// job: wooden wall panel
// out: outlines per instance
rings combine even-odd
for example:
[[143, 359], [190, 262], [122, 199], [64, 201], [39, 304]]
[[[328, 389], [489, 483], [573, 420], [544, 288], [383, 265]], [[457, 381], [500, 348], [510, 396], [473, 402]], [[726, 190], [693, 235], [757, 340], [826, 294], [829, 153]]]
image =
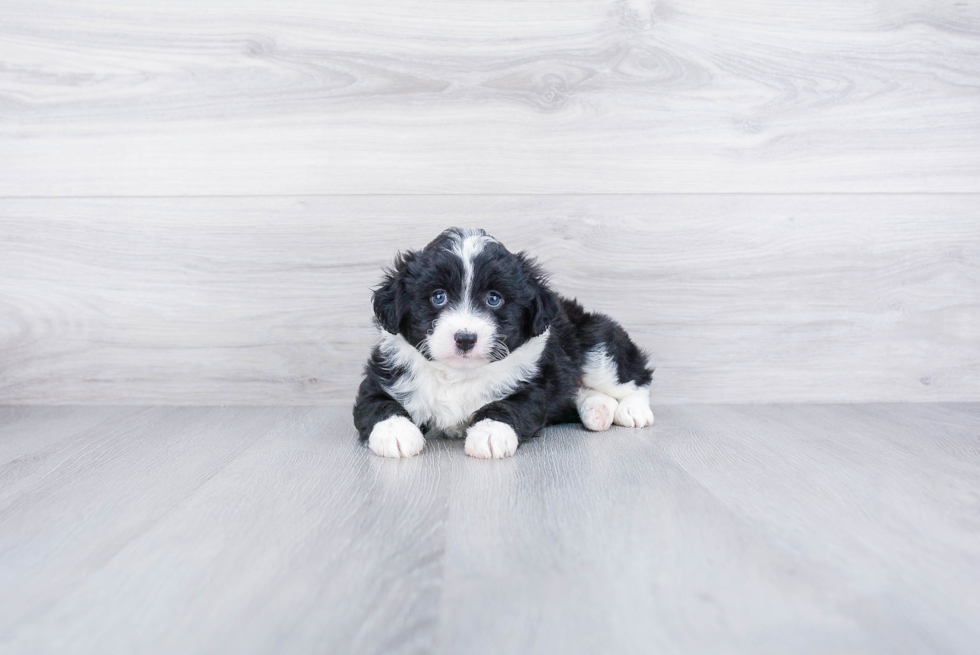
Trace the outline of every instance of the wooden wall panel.
[[195, 404], [350, 403], [372, 339], [370, 290], [397, 249], [421, 246], [451, 224], [485, 227], [511, 248], [539, 254], [559, 290], [620, 319], [656, 362], [655, 403], [980, 400], [980, 196], [972, 195], [815, 195], [371, 196], [241, 198], [0, 199], [0, 403], [156, 403]]
[[401, 6], [385, 2], [282, 0], [91, 2], [5, 0], [0, 9], [0, 196], [98, 196], [380, 193], [980, 192], [980, 4], [929, 0], [785, 2], [775, 0], [673, 1], [606, 0], [420, 1]]

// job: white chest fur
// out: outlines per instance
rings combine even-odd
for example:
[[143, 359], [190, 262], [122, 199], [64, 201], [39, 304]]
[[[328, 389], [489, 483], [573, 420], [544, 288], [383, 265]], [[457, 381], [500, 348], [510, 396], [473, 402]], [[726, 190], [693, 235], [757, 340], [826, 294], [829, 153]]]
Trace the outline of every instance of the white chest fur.
[[538, 373], [540, 360], [550, 332], [546, 332], [528, 341], [505, 358], [475, 369], [463, 370], [451, 368], [427, 359], [401, 336], [383, 332], [380, 343], [381, 353], [390, 364], [403, 368], [407, 372], [385, 390], [405, 408], [417, 425], [428, 423], [433, 427], [454, 436], [461, 436], [475, 412], [485, 405], [507, 397], [522, 383], [534, 377]]

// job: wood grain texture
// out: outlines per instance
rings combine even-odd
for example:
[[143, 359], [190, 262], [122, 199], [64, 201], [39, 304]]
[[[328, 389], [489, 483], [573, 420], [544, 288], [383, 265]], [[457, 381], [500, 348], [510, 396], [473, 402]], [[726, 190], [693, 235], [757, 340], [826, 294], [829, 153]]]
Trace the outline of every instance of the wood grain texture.
[[[0, 513], [5, 540], [0, 551], [4, 601], [0, 643], [15, 652], [41, 652], [53, 648], [65, 653], [109, 652], [372, 653], [420, 652], [431, 649], [438, 602], [447, 488], [439, 475], [440, 447], [394, 471], [358, 445], [346, 411], [278, 408], [145, 409], [137, 425], [128, 425], [95, 444], [81, 437], [90, 466], [58, 466], [42, 482], [20, 491]], [[58, 625], [57, 630], [22, 628], [33, 623], [34, 627]]]
[[729, 195], [607, 196], [503, 196], [0, 200], [0, 401], [5, 403], [350, 404], [374, 335], [369, 291], [397, 250], [420, 246], [453, 223], [484, 227], [510, 247], [538, 254], [559, 291], [620, 320], [657, 365], [653, 395], [658, 403], [753, 402], [970, 401], [980, 397], [980, 196]]
[[[951, 417], [945, 408], [880, 406], [704, 407], [660, 407], [656, 426], [641, 436], [622, 430], [603, 435], [586, 435], [577, 428], [557, 429], [525, 446], [519, 456], [488, 475], [468, 460], [458, 463], [454, 478], [446, 559], [440, 651], [473, 653], [828, 652], [972, 652], [980, 642], [975, 619], [980, 607], [973, 590], [980, 581], [976, 492], [980, 478], [977, 415]], [[957, 437], [950, 440], [948, 428], [955, 423]], [[896, 584], [917, 591], [900, 593]]]
[[[0, 464], [6, 464], [20, 459], [47, 446], [75, 438], [79, 431], [96, 426], [107, 421], [118, 420], [123, 414], [135, 412], [137, 408], [127, 408], [95, 406], [69, 406], [52, 409], [41, 414], [23, 406], [2, 406], [0, 410], [0, 423], [3, 427], [3, 438], [0, 442]], [[10, 484], [8, 478], [5, 483]]]
[[774, 0], [684, 2], [632, 0], [413, 2], [409, 9], [378, 2], [287, 0], [152, 1], [135, 3], [4, 0], [0, 6], [0, 196], [407, 193], [802, 192], [980, 192], [980, 5], [936, 0], [785, 2]]
[[[20, 408], [0, 413], [0, 452], [12, 433], [35, 432], [38, 448], [0, 466], [0, 651], [38, 653], [554, 653], [828, 653], [974, 653], [980, 641], [976, 588], [980, 587], [980, 405], [658, 406], [655, 426], [639, 431], [616, 428], [601, 435], [562, 425], [523, 445], [512, 460], [486, 462], [464, 457], [461, 442], [430, 441], [420, 457], [403, 461], [382, 460], [356, 444], [349, 412], [340, 408]], [[29, 461], [37, 470], [16, 489], [5, 483], [9, 473]], [[64, 431], [73, 415], [80, 422], [74, 435]]]

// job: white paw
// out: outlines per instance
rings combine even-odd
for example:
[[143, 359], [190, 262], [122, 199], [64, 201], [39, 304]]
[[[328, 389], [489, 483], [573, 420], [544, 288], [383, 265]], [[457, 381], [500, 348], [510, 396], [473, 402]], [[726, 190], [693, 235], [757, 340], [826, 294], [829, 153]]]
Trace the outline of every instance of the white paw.
[[372, 430], [368, 442], [370, 449], [379, 456], [396, 458], [403, 457], [411, 457], [420, 453], [424, 446], [425, 440], [419, 428], [407, 418], [400, 416], [395, 416], [376, 423]]
[[653, 424], [654, 420], [654, 416], [650, 407], [648, 398], [642, 394], [635, 394], [623, 398], [619, 403], [614, 415], [614, 422], [619, 426], [642, 428]]
[[513, 455], [518, 446], [518, 438], [513, 428], [505, 423], [490, 419], [484, 419], [471, 426], [468, 430], [464, 447], [464, 451], [468, 456], [488, 459], [509, 457]]
[[618, 405], [616, 399], [601, 393], [595, 392], [586, 396], [578, 405], [580, 419], [586, 428], [593, 431], [604, 431], [609, 429], [613, 421], [613, 417]]

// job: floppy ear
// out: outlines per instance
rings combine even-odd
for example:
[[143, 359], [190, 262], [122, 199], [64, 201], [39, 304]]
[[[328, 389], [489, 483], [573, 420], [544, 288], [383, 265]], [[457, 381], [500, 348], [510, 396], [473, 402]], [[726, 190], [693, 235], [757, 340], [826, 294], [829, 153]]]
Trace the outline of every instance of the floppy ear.
[[529, 307], [528, 318], [528, 330], [533, 337], [539, 336], [545, 332], [557, 317], [560, 311], [560, 304], [558, 296], [549, 286], [547, 278], [536, 261], [522, 252], [518, 255], [521, 259], [528, 274], [530, 286], [533, 290], [534, 296]]
[[544, 333], [559, 314], [560, 308], [558, 297], [547, 285], [543, 285], [535, 299], [535, 308], [532, 314], [532, 319], [531, 328], [532, 336], [538, 336]]
[[377, 323], [385, 330], [393, 334], [398, 334], [400, 325], [408, 311], [408, 302], [404, 288], [404, 278], [409, 263], [415, 259], [417, 253], [412, 252], [398, 254], [392, 267], [386, 270], [386, 275], [380, 286], [374, 291], [372, 300]]

